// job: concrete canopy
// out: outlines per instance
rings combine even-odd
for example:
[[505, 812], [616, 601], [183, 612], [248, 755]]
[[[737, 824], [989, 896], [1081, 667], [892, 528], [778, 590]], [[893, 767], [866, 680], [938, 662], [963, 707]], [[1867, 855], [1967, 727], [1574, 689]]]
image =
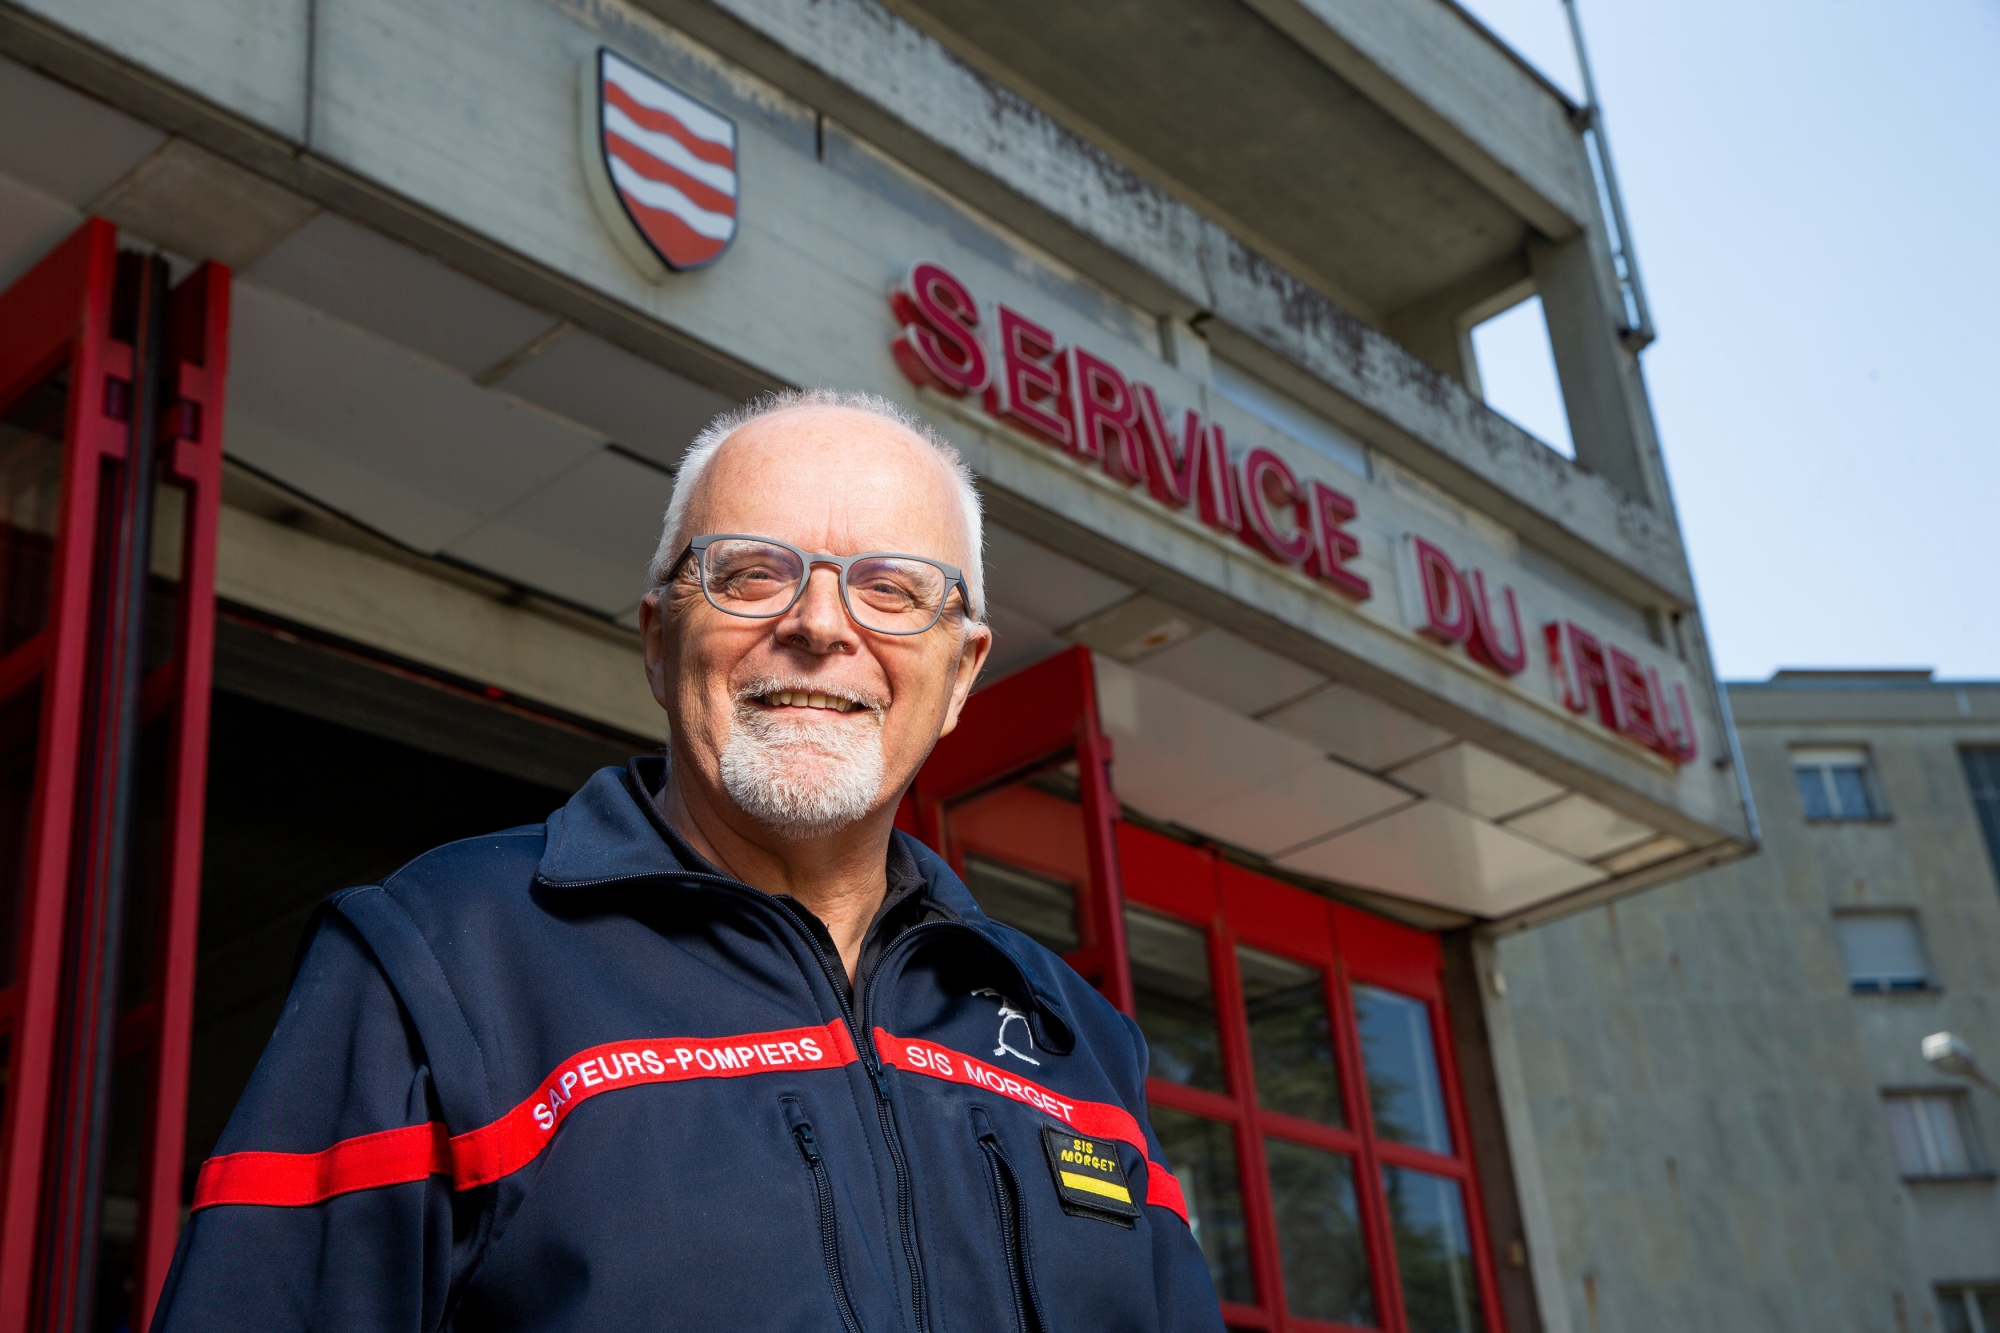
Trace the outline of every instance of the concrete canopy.
[[900, 0], [896, 7], [967, 59], [1107, 146], [1280, 260], [1306, 273], [1355, 312], [1375, 323], [1443, 291], [1491, 274], [1504, 283], [1521, 260], [1530, 220], [1264, 16], [1239, 0], [1125, 0], [1089, 5], [1033, 0], [996, 8], [973, 0]]

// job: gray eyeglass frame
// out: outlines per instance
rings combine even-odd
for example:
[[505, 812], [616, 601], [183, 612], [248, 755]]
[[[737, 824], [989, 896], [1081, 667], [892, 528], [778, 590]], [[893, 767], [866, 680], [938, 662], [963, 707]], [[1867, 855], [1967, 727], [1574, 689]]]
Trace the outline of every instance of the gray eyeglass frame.
[[[773, 619], [787, 614], [803, 596], [815, 566], [828, 565], [835, 567], [843, 609], [853, 624], [867, 632], [905, 637], [927, 632], [943, 619], [953, 584], [958, 587], [967, 618], [978, 620], [968, 581], [959, 568], [941, 560], [903, 552], [873, 551], [847, 556], [808, 552], [791, 544], [759, 534], [717, 533], [695, 536], [682, 551], [667, 574], [665, 583], [674, 580], [691, 557], [695, 559], [698, 584], [708, 604], [722, 614], [748, 619]], [[790, 552], [799, 558], [805, 571], [791, 599], [778, 611], [758, 615], [720, 607], [708, 589], [705, 576], [705, 552], [712, 543], [724, 540], [748, 540], [762, 543]], [[863, 623], [854, 613], [849, 597], [849, 571], [854, 564], [877, 557], [917, 561], [942, 570], [946, 577], [946, 590], [933, 620], [919, 629], [901, 630], [879, 629]]]

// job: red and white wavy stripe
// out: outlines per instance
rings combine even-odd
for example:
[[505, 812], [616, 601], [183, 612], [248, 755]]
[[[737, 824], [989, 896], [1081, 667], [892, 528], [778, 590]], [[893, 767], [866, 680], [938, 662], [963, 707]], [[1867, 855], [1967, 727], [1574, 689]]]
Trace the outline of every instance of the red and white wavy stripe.
[[611, 181], [640, 227], [677, 267], [698, 263], [717, 254], [735, 233], [738, 183], [734, 124], [608, 52], [603, 63], [603, 135]]

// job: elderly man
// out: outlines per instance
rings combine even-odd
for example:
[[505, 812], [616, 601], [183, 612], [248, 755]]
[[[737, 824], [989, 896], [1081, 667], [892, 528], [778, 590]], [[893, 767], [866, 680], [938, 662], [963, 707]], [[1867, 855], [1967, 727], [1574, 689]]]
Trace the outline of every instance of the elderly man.
[[649, 681], [670, 722], [669, 755], [599, 772], [548, 822], [438, 848], [378, 884], [333, 895], [317, 917], [282, 1020], [197, 1189], [156, 1327], [172, 1330], [721, 1328], [863, 1330], [1221, 1329], [1217, 1305], [1180, 1189], [1146, 1123], [1140, 1033], [1052, 954], [984, 916], [945, 864], [892, 826], [896, 804], [938, 737], [952, 728], [984, 660], [978, 495], [955, 452], [882, 400], [817, 393], [782, 396], [710, 426], [682, 462], [641, 618]]

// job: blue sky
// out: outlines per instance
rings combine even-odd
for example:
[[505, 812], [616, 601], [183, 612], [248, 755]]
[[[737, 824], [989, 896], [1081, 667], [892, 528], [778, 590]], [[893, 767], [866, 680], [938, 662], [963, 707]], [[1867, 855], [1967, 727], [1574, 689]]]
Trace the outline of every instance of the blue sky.
[[[2000, 678], [2000, 211], [2000, 1], [1938, 0], [1896, 6], [1881, 0], [1678, 0], [1672, 4], [1580, 0], [1586, 35], [1660, 340], [1642, 355], [1716, 658], [1727, 679], [1762, 678], [1780, 666], [1925, 666], [1953, 678]], [[1496, 405], [1562, 448], [1567, 444], [1538, 310], [1526, 306], [1478, 334], [1479, 357]], [[1563, 88], [1580, 87], [1560, 0], [1465, 0], [1466, 6]]]

